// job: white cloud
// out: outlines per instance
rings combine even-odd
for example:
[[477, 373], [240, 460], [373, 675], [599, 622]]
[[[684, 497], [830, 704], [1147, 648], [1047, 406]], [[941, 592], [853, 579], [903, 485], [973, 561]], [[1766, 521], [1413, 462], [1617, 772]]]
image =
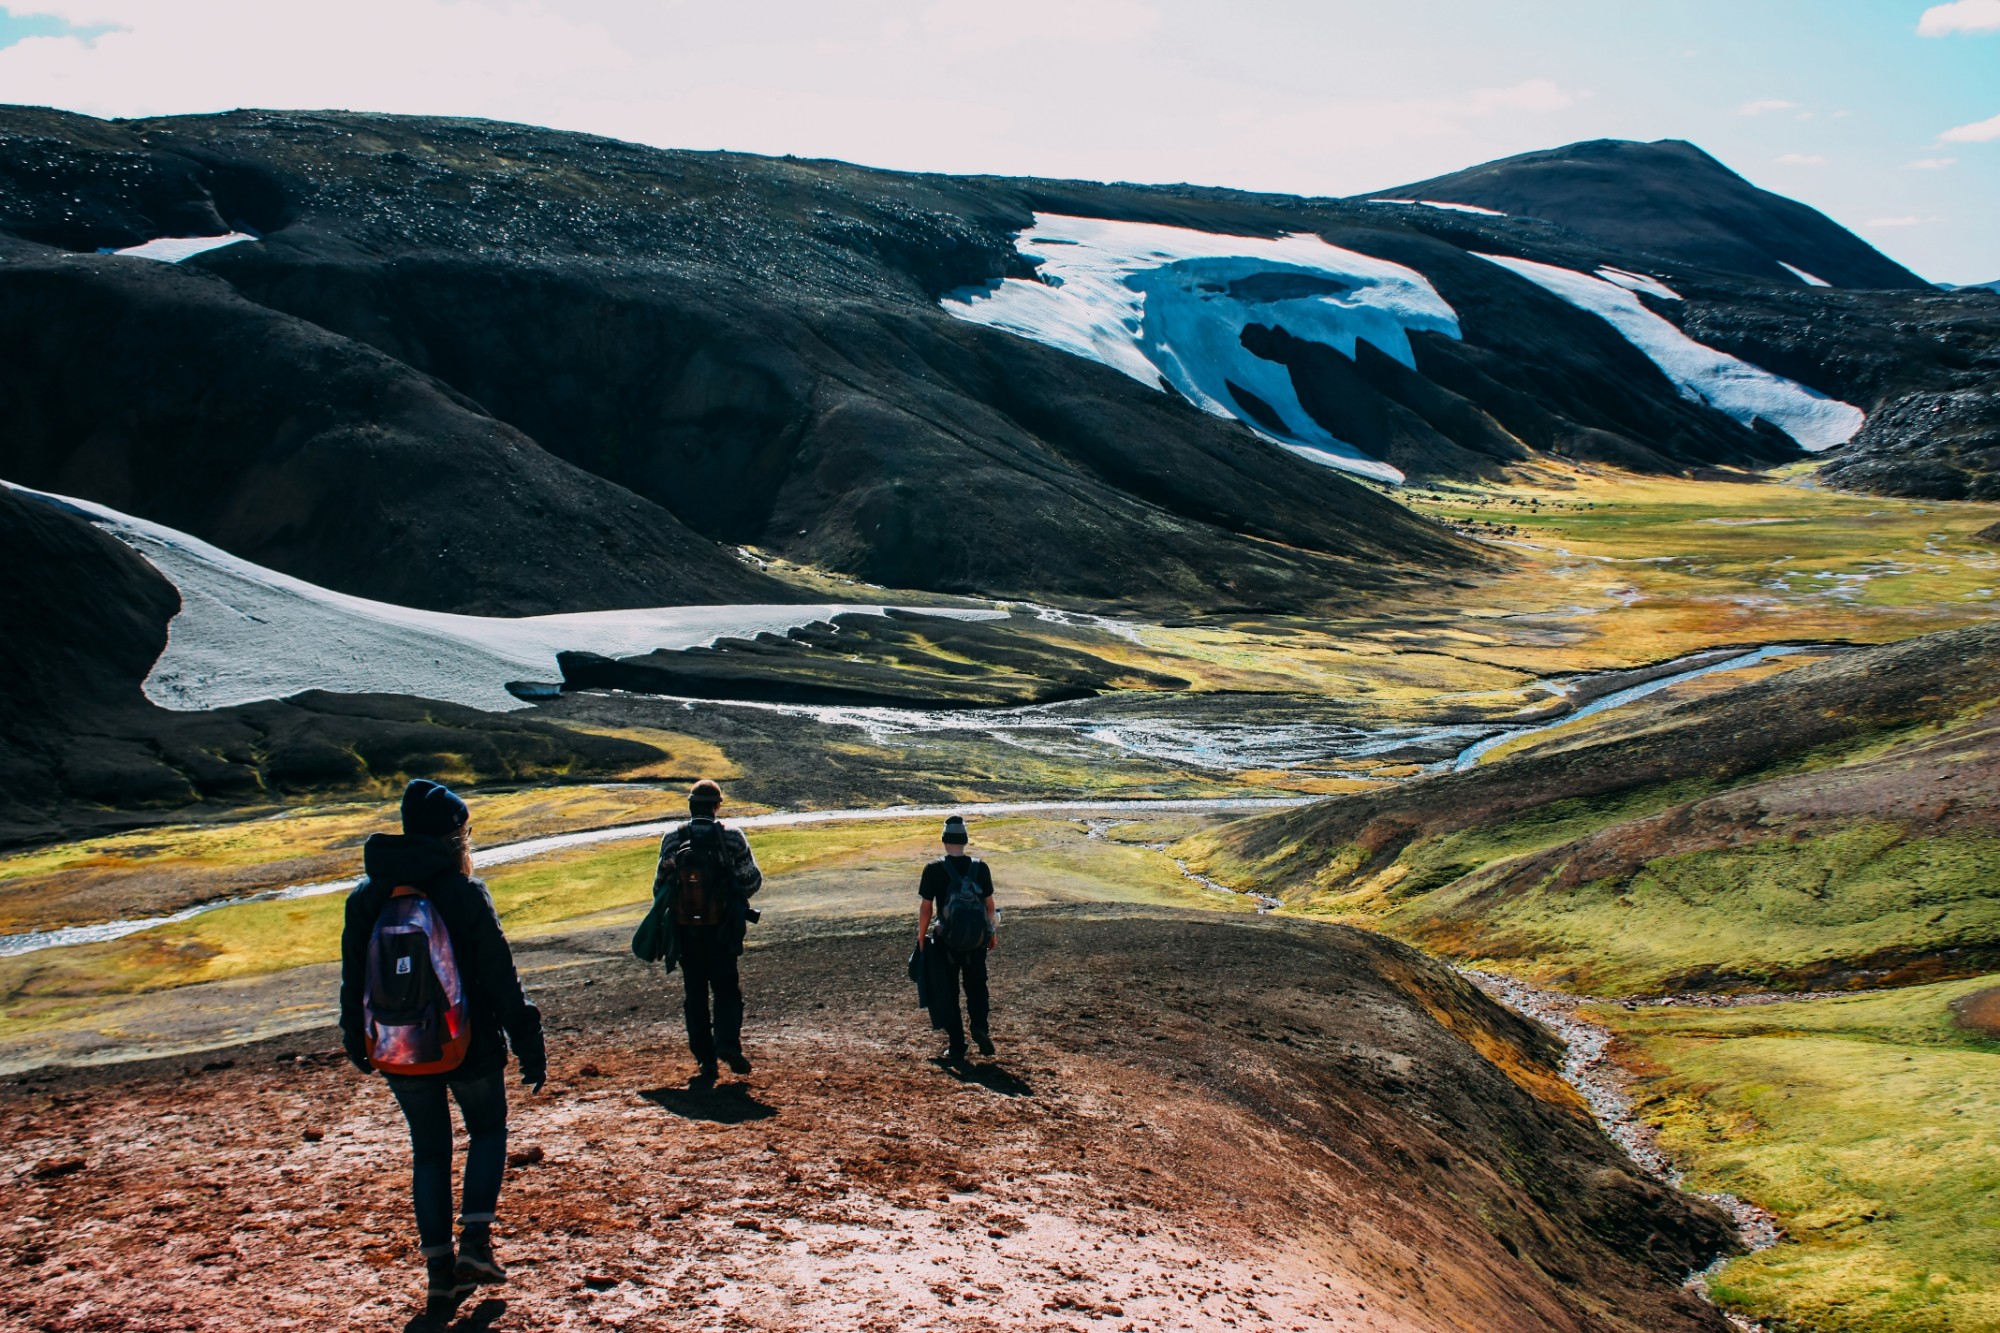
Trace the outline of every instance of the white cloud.
[[1150, 33], [1160, 26], [1160, 13], [1140, 0], [1067, 0], [1053, 13], [1053, 23], [1025, 21], [1019, 9], [982, 0], [937, 0], [920, 14], [916, 24], [925, 36], [941, 40], [959, 49], [990, 50], [1030, 43], [1035, 45], [1121, 42]]
[[1982, 32], [2000, 30], [2000, 0], [1954, 0], [1950, 3], [1932, 6], [1921, 15], [1917, 30], [1920, 35], [1931, 37], [1943, 36], [1956, 32]]
[[1954, 157], [1935, 157], [1915, 160], [1906, 164], [1907, 169], [1934, 170], [1945, 169], [1955, 165], [1958, 159]]
[[1827, 159], [1822, 155], [1788, 152], [1776, 158], [1776, 162], [1783, 165], [1798, 166], [1820, 166], [1827, 164]]
[[1941, 142], [1960, 143], [1989, 142], [2000, 138], [2000, 114], [1987, 120], [1963, 125], [1946, 131], [1940, 135]]
[[1773, 112], [1799, 109], [1801, 104], [1794, 101], [1777, 98], [1766, 98], [1745, 103], [1736, 109], [1736, 114], [1743, 116], [1755, 116]]
[[469, 0], [346, 0], [338, 6], [263, 3], [259, 0], [203, 0], [166, 7], [148, 0], [37, 0], [32, 12], [51, 15], [79, 28], [110, 27], [107, 33], [32, 37], [0, 50], [0, 87], [10, 102], [51, 105], [103, 115], [144, 115], [251, 106], [495, 115], [524, 87], [555, 79], [624, 69], [632, 60], [596, 25], [571, 21], [535, 3], [480, 4]]

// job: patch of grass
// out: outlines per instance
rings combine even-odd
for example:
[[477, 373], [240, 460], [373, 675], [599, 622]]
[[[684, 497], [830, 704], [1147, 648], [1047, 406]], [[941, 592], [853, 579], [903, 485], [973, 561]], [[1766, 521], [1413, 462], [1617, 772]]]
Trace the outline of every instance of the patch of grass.
[[1956, 1025], [1950, 1004], [1994, 986], [2000, 977], [1991, 976], [1872, 995], [1721, 1010], [1603, 1007], [1592, 1014], [1618, 1031], [1622, 1053], [1638, 1074], [1641, 1111], [1660, 1128], [1662, 1144], [1688, 1171], [1693, 1189], [1738, 1193], [1776, 1212], [1787, 1236], [1776, 1248], [1731, 1262], [1712, 1287], [1721, 1304], [1775, 1327], [1837, 1333], [1965, 1333], [2000, 1329], [2000, 1044]]
[[[233, 906], [113, 941], [0, 959], [0, 1043], [55, 1025], [84, 1021], [102, 1001], [257, 975], [337, 960], [344, 907], [343, 895]], [[753, 831], [752, 840], [768, 882], [757, 903], [776, 921], [905, 911], [915, 919], [918, 871], [938, 850], [935, 819], [866, 821]], [[1020, 817], [975, 821], [976, 853], [992, 857], [1002, 905], [1062, 901], [1105, 901], [1252, 910], [1251, 901], [1204, 890], [1184, 878], [1168, 857], [1147, 847], [1092, 837], [1071, 821]], [[658, 843], [647, 839], [581, 848], [494, 869], [488, 886], [511, 938], [524, 939], [637, 920], [649, 901]]]
[[[308, 807], [235, 822], [163, 826], [0, 856], [0, 933], [124, 917], [164, 914], [193, 903], [352, 874], [366, 836], [399, 829], [398, 802], [390, 800]], [[580, 785], [469, 795], [476, 842], [491, 844], [574, 830], [666, 818], [686, 808], [679, 788]]]
[[1383, 928], [1482, 965], [1497, 966], [1590, 994], [1654, 993], [1722, 984], [1752, 988], [1791, 986], [1877, 956], [1935, 954], [1958, 948], [1991, 948], [2000, 938], [2000, 838], [1971, 832], [1917, 837], [1896, 823], [1858, 820], [1821, 823], [1799, 838], [1776, 836], [1738, 846], [1665, 856], [1645, 862], [1635, 874], [1551, 889], [1543, 885], [1490, 893], [1483, 877], [1472, 877], [1390, 914]]

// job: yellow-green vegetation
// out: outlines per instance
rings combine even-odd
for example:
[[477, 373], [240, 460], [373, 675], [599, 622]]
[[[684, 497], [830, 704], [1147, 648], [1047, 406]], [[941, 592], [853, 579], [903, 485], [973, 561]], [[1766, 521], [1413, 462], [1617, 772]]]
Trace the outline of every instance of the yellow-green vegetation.
[[[336, 895], [231, 906], [106, 943], [52, 949], [0, 960], [0, 1046], [52, 1027], [83, 1023], [104, 1003], [204, 983], [263, 976], [337, 959], [345, 898]], [[915, 882], [922, 864], [937, 853], [935, 820], [862, 821], [759, 830], [752, 835], [768, 884], [757, 900], [771, 925], [916, 912]], [[1206, 890], [1186, 879], [1168, 856], [1148, 845], [1096, 835], [1074, 821], [1023, 817], [974, 822], [979, 852], [993, 856], [1003, 907], [1055, 902], [1116, 902], [1252, 910], [1250, 900]], [[488, 885], [511, 938], [520, 941], [598, 927], [635, 923], [648, 903], [658, 845], [644, 838], [575, 849], [494, 869]], [[1162, 839], [1189, 831], [1202, 817], [1188, 816], [1161, 827]]]
[[1954, 949], [1987, 948], [2000, 936], [2000, 838], [1976, 832], [1923, 836], [1884, 820], [1826, 823], [1797, 838], [1779, 837], [1647, 859], [1634, 872], [1548, 890], [1535, 884], [1496, 894], [1485, 875], [1474, 874], [1384, 916], [1381, 927], [1484, 966], [1496, 966], [1589, 994], [1655, 993], [1720, 985], [1794, 985], [1880, 956], [1902, 962]]
[[1819, 490], [1803, 479], [1736, 483], [1633, 476], [1600, 469], [1537, 467], [1516, 486], [1434, 489], [1403, 494], [1413, 508], [1476, 532], [1498, 524], [1515, 530], [1491, 538], [1518, 554], [1519, 566], [1470, 593], [1488, 604], [1463, 608], [1467, 617], [1501, 621], [1536, 609], [1567, 632], [1556, 653], [1571, 669], [1659, 659], [1713, 644], [1802, 640], [1882, 642], [1991, 617], [2000, 605], [2000, 551], [1970, 537], [2000, 517], [2000, 506], [1896, 500]]
[[[165, 914], [190, 904], [350, 875], [366, 836], [399, 828], [398, 802], [394, 799], [299, 808], [233, 822], [163, 826], [0, 856], [0, 934], [102, 920]], [[476, 843], [501, 843], [575, 830], [668, 818], [685, 808], [682, 788], [586, 784], [469, 796]]]
[[1842, 1333], [1968, 1333], [2000, 1329], [2000, 1042], [1989, 1036], [1997, 976], [1867, 995], [1726, 1009], [1600, 1007], [1591, 1013], [1619, 1033], [1621, 1057], [1636, 1071], [1641, 1112], [1660, 1129], [1662, 1146], [1689, 1172], [1691, 1188], [1753, 1199], [1779, 1216], [1786, 1238], [1773, 1249], [1730, 1262], [1712, 1287], [1718, 1301], [1776, 1329]]

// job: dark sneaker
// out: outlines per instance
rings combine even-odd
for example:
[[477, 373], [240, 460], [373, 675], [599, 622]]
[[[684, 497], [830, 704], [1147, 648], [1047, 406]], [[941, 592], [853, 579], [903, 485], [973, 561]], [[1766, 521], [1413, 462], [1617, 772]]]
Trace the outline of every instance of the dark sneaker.
[[506, 1271], [493, 1254], [490, 1238], [468, 1235], [461, 1241], [455, 1269], [455, 1278], [468, 1290], [475, 1285], [504, 1283], [507, 1279]]
[[721, 1060], [734, 1073], [740, 1075], [747, 1075], [752, 1072], [752, 1066], [741, 1050], [729, 1050], [721, 1053]]
[[982, 1032], [973, 1034], [973, 1040], [982, 1056], [992, 1057], [996, 1054], [995, 1046], [989, 1034]]
[[967, 1057], [967, 1048], [962, 1041], [954, 1041], [948, 1045], [939, 1058], [945, 1064], [958, 1064], [964, 1062]]
[[696, 1079], [703, 1082], [712, 1083], [718, 1078], [718, 1066], [714, 1059], [700, 1061]]

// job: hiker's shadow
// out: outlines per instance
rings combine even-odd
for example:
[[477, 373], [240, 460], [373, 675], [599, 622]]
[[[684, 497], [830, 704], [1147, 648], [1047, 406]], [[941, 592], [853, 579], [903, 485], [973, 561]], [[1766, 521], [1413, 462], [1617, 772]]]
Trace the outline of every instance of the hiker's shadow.
[[486, 1333], [507, 1312], [507, 1302], [499, 1299], [485, 1299], [468, 1309], [462, 1309], [448, 1320], [434, 1318], [426, 1313], [417, 1314], [405, 1325], [404, 1333], [467, 1333]]
[[747, 1085], [739, 1083], [713, 1085], [697, 1079], [684, 1088], [662, 1088], [640, 1092], [641, 1097], [684, 1119], [731, 1125], [766, 1119], [776, 1115], [777, 1109], [757, 1099]]
[[981, 1064], [967, 1063], [949, 1063], [940, 1061], [940, 1066], [959, 1082], [979, 1085], [1003, 1096], [1033, 1096], [1035, 1091], [1032, 1085], [997, 1062]]

